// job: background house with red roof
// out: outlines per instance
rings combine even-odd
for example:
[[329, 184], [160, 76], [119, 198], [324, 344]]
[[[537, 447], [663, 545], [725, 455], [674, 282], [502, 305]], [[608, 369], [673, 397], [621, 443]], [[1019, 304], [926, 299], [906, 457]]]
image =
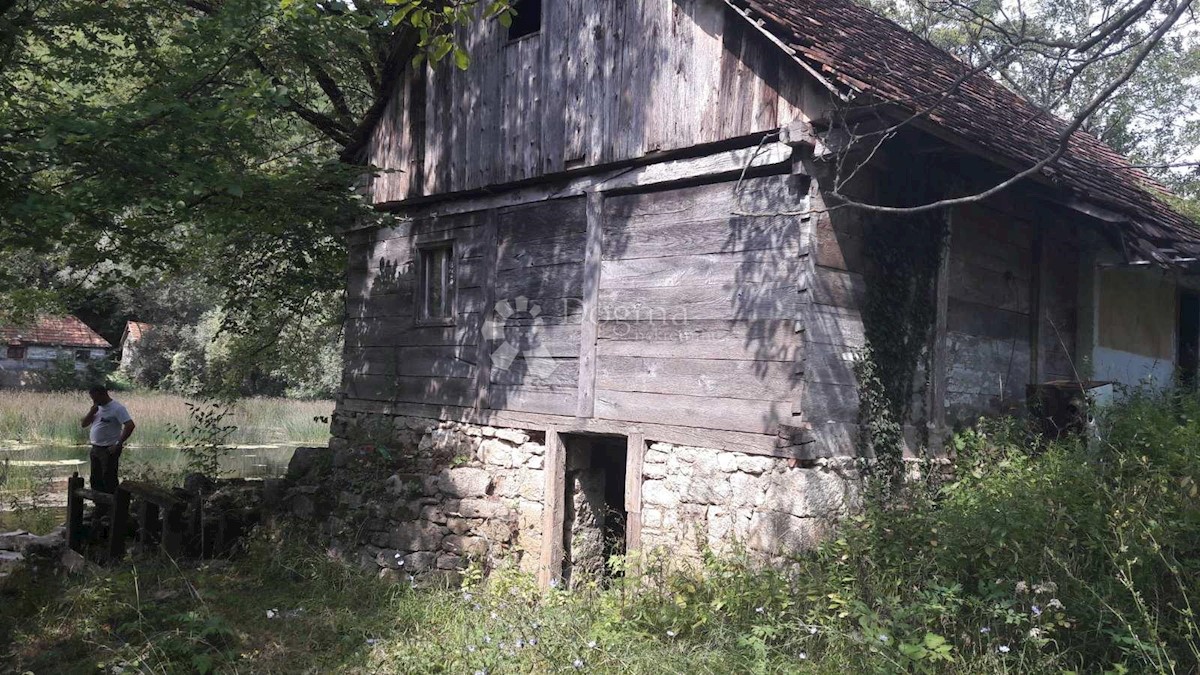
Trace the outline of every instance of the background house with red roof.
[[133, 361], [140, 342], [153, 327], [150, 323], [140, 322], [129, 320], [126, 325], [119, 343], [120, 355], [120, 366], [123, 370], [129, 368]]
[[70, 363], [78, 373], [84, 372], [89, 364], [107, 358], [113, 346], [76, 317], [68, 316], [41, 316], [26, 327], [0, 327], [0, 342], [4, 351], [0, 355], [0, 388], [38, 388], [46, 372], [58, 363]]

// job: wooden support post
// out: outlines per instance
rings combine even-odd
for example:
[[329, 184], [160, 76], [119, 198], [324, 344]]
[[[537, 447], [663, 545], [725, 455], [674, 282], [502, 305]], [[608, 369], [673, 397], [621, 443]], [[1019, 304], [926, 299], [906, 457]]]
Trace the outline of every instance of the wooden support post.
[[67, 487], [67, 543], [69, 548], [77, 552], [81, 552], [83, 548], [83, 540], [82, 523], [84, 511], [84, 501], [78, 492], [84, 486], [84, 479], [75, 471], [68, 480]]
[[545, 446], [543, 512], [542, 543], [539, 570], [539, 584], [544, 588], [561, 581], [563, 569], [565, 504], [566, 495], [565, 478], [565, 449], [557, 429], [553, 428], [547, 429]]
[[641, 550], [641, 525], [643, 470], [645, 451], [645, 440], [641, 430], [632, 430], [627, 437], [626, 473], [625, 478], [626, 540], [626, 554], [636, 556]]
[[1039, 384], [1044, 379], [1044, 356], [1042, 348], [1043, 328], [1045, 322], [1044, 311], [1044, 292], [1046, 257], [1046, 240], [1043, 223], [1035, 223], [1035, 233], [1032, 249], [1032, 262], [1030, 292], [1030, 333], [1029, 337], [1030, 359], [1029, 384]]
[[139, 503], [138, 514], [138, 532], [137, 539], [143, 550], [148, 550], [159, 541], [160, 527], [160, 509], [158, 505], [143, 498]]
[[484, 316], [476, 351], [475, 407], [477, 411], [486, 409], [490, 406], [489, 399], [490, 381], [492, 366], [492, 349], [502, 341], [503, 336], [489, 334], [487, 328], [496, 302], [495, 289], [498, 261], [498, 213], [496, 209], [489, 209], [484, 225], [482, 269], [484, 275], [482, 283]]
[[113, 496], [113, 502], [114, 506], [112, 514], [109, 534], [108, 557], [108, 562], [117, 562], [121, 560], [125, 551], [125, 537], [128, 523], [131, 497], [130, 493], [118, 487], [116, 492]]
[[168, 507], [164, 513], [163, 530], [161, 541], [163, 550], [172, 558], [178, 558], [182, 556], [184, 528], [184, 513], [186, 505], [182, 503], [177, 503]]
[[587, 193], [586, 214], [586, 237], [583, 279], [581, 329], [576, 417], [589, 418], [594, 417], [595, 401], [596, 346], [598, 330], [598, 318], [597, 314], [603, 250], [603, 194], [597, 191]]
[[952, 251], [952, 210], [946, 213], [946, 227], [935, 285], [935, 313], [932, 340], [931, 374], [928, 401], [928, 418], [929, 450], [936, 455], [944, 454], [944, 438], [946, 427], [945, 397], [947, 388], [948, 368], [947, 322], [948, 310], [950, 262]]

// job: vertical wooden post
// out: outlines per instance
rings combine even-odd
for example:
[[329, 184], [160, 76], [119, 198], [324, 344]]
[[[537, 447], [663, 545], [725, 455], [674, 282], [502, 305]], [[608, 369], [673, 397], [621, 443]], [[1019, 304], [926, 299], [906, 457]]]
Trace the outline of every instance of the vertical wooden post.
[[484, 274], [482, 284], [483, 295], [481, 332], [477, 343], [475, 381], [475, 407], [478, 412], [489, 408], [489, 396], [493, 346], [499, 344], [496, 340], [498, 336], [488, 334], [486, 328], [492, 315], [496, 301], [495, 292], [495, 284], [498, 262], [498, 213], [496, 209], [492, 209], [487, 212], [484, 227], [482, 266]]
[[576, 417], [589, 418], [594, 416], [595, 399], [596, 344], [598, 333], [598, 302], [603, 251], [603, 194], [596, 191], [587, 193], [586, 214], [586, 238], [583, 280], [581, 328]]
[[1044, 292], [1046, 256], [1046, 240], [1043, 223], [1034, 223], [1035, 233], [1032, 248], [1032, 262], [1030, 292], [1030, 333], [1029, 337], [1030, 363], [1029, 384], [1038, 384], [1044, 379], [1044, 372], [1042, 342], [1044, 321]]
[[563, 570], [565, 502], [566, 497], [565, 476], [565, 449], [557, 429], [552, 427], [547, 429], [545, 446], [543, 512], [542, 544], [539, 571], [539, 583], [544, 589], [561, 580]]
[[159, 541], [160, 515], [160, 510], [158, 505], [143, 498], [139, 503], [138, 514], [138, 532], [137, 539], [143, 550], [147, 550]]
[[946, 213], [946, 227], [935, 285], [935, 315], [932, 340], [931, 374], [928, 401], [929, 450], [934, 454], [941, 455], [944, 451], [944, 437], [946, 426], [945, 396], [947, 388], [948, 367], [947, 323], [949, 288], [950, 260], [952, 253], [952, 240], [953, 210]]
[[67, 543], [70, 549], [80, 553], [83, 549], [82, 522], [84, 511], [84, 501], [76, 492], [84, 487], [84, 480], [77, 472], [73, 472], [72, 476], [68, 478], [67, 489]]
[[1075, 357], [1074, 369], [1077, 381], [1091, 379], [1095, 371], [1094, 353], [1097, 342], [1099, 298], [1100, 293], [1095, 239], [1090, 237], [1084, 239], [1079, 255], [1079, 260]]
[[174, 503], [165, 510], [163, 523], [162, 546], [167, 555], [173, 558], [179, 558], [182, 553], [185, 505], [181, 503]]
[[117, 562], [123, 557], [125, 549], [125, 536], [129, 517], [131, 494], [118, 486], [113, 496], [113, 510], [109, 534], [108, 558], [109, 562]]
[[627, 438], [626, 472], [625, 477], [626, 542], [626, 553], [635, 555], [641, 551], [641, 524], [643, 470], [645, 451], [645, 440], [641, 430], [631, 430]]

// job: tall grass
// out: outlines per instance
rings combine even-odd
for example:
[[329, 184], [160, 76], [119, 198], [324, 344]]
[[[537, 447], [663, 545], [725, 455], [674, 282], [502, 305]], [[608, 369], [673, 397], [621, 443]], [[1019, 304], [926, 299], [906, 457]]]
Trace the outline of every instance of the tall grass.
[[[92, 403], [83, 392], [63, 393], [0, 391], [0, 441], [40, 445], [78, 445], [87, 443], [86, 429], [81, 428], [80, 422]], [[302, 401], [273, 398], [253, 398], [235, 402], [228, 422], [238, 427], [230, 439], [231, 443], [241, 445], [292, 443], [324, 443], [328, 437], [328, 422], [313, 419], [330, 416], [333, 409], [332, 401]], [[113, 396], [127, 407], [138, 425], [131, 446], [170, 446], [176, 441], [170, 430], [171, 425], [186, 429], [191, 425], [185, 398], [172, 394], [151, 392], [117, 393]]]

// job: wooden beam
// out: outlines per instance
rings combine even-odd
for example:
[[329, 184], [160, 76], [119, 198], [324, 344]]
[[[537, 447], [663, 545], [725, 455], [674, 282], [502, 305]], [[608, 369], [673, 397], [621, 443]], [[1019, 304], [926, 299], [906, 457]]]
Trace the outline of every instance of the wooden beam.
[[1034, 226], [1034, 240], [1032, 246], [1032, 258], [1029, 306], [1030, 306], [1029, 324], [1030, 332], [1029, 338], [1030, 360], [1030, 384], [1041, 383], [1045, 373], [1044, 362], [1045, 355], [1041, 349], [1044, 321], [1044, 303], [1045, 291], [1043, 287], [1046, 279], [1045, 268], [1047, 264], [1046, 255], [1046, 239], [1044, 231], [1044, 223], [1038, 221]]
[[[704, 179], [715, 181], [740, 175], [743, 171], [777, 169], [784, 174], [791, 170], [792, 148], [784, 143], [773, 142], [681, 159], [665, 160], [638, 166], [602, 170], [566, 179], [508, 188], [493, 188], [476, 194], [452, 193], [423, 199], [416, 203], [411, 200], [377, 205], [377, 210], [391, 212], [401, 219], [428, 218], [586, 195], [590, 192], [620, 190]], [[349, 228], [353, 231], [379, 228], [378, 223]], [[749, 140], [762, 139], [760, 134]]]
[[539, 570], [539, 583], [542, 589], [561, 582], [563, 568], [565, 504], [566, 495], [565, 480], [565, 448], [557, 428], [548, 428], [546, 432], [545, 446], [543, 512], [542, 543]]
[[946, 429], [946, 408], [945, 403], [948, 374], [947, 322], [949, 301], [950, 260], [952, 253], [952, 243], [953, 209], [946, 214], [946, 231], [942, 244], [942, 249], [935, 284], [935, 314], [932, 338], [931, 376], [928, 399], [928, 416], [927, 425], [929, 436], [929, 447], [933, 454], [944, 454], [944, 436]]
[[477, 411], [489, 408], [489, 397], [492, 361], [491, 356], [494, 336], [488, 334], [486, 327], [496, 301], [495, 290], [498, 260], [498, 213], [496, 209], [492, 209], [487, 212], [483, 227], [483, 250], [482, 308], [484, 317], [476, 345], [475, 385], [475, 398], [474, 407]]
[[581, 329], [577, 386], [577, 417], [590, 418], [594, 416], [595, 402], [596, 359], [599, 293], [603, 247], [603, 193], [591, 192], [587, 194], [586, 217], [587, 223], [583, 277]]
[[646, 445], [645, 438], [639, 429], [634, 429], [627, 435], [627, 447], [625, 489], [626, 531], [626, 554], [639, 552], [641, 548], [641, 521], [643, 470]]

